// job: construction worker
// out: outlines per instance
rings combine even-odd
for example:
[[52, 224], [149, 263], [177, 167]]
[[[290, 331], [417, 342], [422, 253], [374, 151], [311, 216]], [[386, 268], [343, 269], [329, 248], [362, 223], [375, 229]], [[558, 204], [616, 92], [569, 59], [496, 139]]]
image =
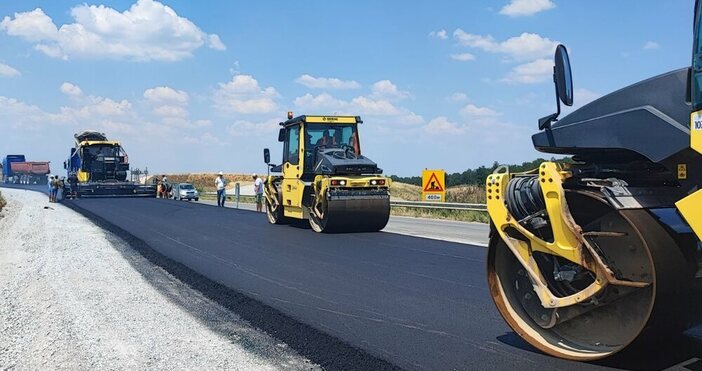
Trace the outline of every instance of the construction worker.
[[324, 146], [328, 147], [336, 145], [336, 141], [334, 137], [330, 136], [329, 130], [327, 129], [323, 131], [323, 136], [317, 141], [316, 146]]
[[54, 179], [54, 175], [50, 176], [49, 180], [47, 184], [48, 188], [49, 202], [53, 202], [53, 198], [52, 196], [53, 188], [52, 190]]
[[255, 172], [252, 176], [254, 180], [254, 189], [256, 205], [256, 209], [258, 212], [262, 212], [262, 208], [263, 188], [263, 181]]
[[224, 172], [220, 171], [217, 178], [215, 180], [215, 184], [217, 191], [217, 198], [218, 206], [220, 207], [224, 207], [226, 197], [225, 190], [226, 182], [223, 177], [223, 173]]

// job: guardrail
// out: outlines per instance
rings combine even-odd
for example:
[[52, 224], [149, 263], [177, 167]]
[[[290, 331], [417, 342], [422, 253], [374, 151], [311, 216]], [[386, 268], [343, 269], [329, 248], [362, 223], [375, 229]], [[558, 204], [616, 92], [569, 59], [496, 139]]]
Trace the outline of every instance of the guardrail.
[[[487, 212], [487, 204], [469, 203], [434, 202], [413, 201], [397, 200], [390, 200], [390, 207], [402, 207], [409, 208], [430, 209], [459, 210], [480, 211]], [[230, 193], [225, 195], [229, 199], [237, 200], [241, 196], [246, 196], [253, 197], [253, 195], [239, 195]], [[217, 192], [202, 192], [203, 195], [212, 196], [216, 196]]]
[[410, 201], [404, 201], [390, 200], [391, 207], [403, 207], [412, 208], [433, 209], [456, 210], [482, 211], [486, 212], [488, 207], [484, 204], [462, 203], [436, 202]]

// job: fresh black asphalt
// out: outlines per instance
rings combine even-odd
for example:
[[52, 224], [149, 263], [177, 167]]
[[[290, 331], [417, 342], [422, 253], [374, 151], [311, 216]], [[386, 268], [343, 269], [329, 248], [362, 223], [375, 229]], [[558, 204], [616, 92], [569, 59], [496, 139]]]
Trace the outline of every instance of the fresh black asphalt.
[[[65, 201], [68, 205], [124, 238], [153, 261], [289, 345], [327, 369], [384, 369], [396, 367], [419, 370], [488, 369], [533, 369], [574, 370], [597, 369], [604, 365], [570, 362], [543, 355], [526, 344], [507, 327], [492, 304], [485, 277], [486, 248], [387, 233], [346, 234], [319, 234], [301, 227], [269, 225], [264, 214], [170, 200], [134, 198], [100, 198]], [[650, 356], [656, 360], [667, 359], [658, 364], [630, 360], [615, 364], [621, 367], [654, 368], [669, 366], [687, 359], [688, 353], [672, 356], [667, 352]]]

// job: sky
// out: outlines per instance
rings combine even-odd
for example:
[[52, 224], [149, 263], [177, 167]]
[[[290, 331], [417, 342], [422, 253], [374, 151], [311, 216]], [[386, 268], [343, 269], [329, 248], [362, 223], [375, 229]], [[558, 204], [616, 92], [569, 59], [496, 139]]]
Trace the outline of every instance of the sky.
[[365, 122], [359, 127], [363, 152], [389, 174], [404, 176], [419, 175], [424, 167], [456, 172], [493, 163], [521, 163], [543, 155], [533, 149], [530, 136], [537, 131], [537, 119], [556, 111], [552, 79], [553, 51], [560, 42], [568, 47], [573, 71], [575, 108], [640, 80], [690, 65], [693, 0], [605, 0], [365, 1], [217, 1], [153, 0], [19, 1], [0, 1], [0, 155], [23, 154], [33, 161], [51, 161], [53, 173], [63, 173], [62, 164], [74, 142], [73, 133], [94, 129], [123, 144], [133, 167], [147, 168], [153, 173], [213, 172], [265, 172], [261, 150], [270, 147], [273, 161], [280, 161], [282, 149], [277, 140], [278, 124], [290, 110], [296, 115], [359, 114]]

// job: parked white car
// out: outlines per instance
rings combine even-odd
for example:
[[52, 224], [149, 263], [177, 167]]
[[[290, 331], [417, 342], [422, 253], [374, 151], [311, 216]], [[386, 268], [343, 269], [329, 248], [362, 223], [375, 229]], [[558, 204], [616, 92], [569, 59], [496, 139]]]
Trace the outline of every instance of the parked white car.
[[173, 184], [172, 189], [172, 198], [175, 200], [188, 200], [188, 201], [192, 200], [199, 201], [199, 193], [192, 184], [188, 183], [176, 183], [178, 184]]

